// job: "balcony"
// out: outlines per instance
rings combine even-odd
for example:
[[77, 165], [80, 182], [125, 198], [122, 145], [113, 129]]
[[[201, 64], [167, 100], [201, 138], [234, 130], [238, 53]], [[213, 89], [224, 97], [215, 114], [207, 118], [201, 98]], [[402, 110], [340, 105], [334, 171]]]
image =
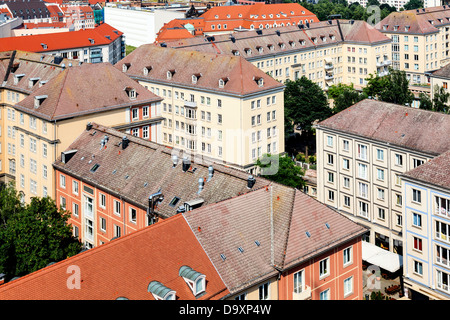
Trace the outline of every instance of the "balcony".
[[196, 108], [197, 106], [197, 102], [193, 101], [184, 101], [184, 105], [185, 107]]
[[325, 74], [325, 79], [326, 81], [330, 81], [333, 80], [334, 76], [332, 75], [327, 74], [326, 76]]
[[305, 286], [305, 287], [302, 291], [297, 293], [297, 292], [294, 291], [293, 294], [293, 300], [307, 300], [311, 299], [311, 289], [309, 286]]
[[334, 68], [332, 64], [325, 64], [325, 70], [333, 70], [333, 68]]

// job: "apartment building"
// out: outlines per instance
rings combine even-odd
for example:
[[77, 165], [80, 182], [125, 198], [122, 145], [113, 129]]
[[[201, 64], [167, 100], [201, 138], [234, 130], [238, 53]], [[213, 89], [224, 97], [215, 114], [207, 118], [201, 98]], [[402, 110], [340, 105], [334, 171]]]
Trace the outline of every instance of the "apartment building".
[[[19, 113], [12, 107], [19, 102], [63, 71], [66, 65], [79, 63], [76, 61], [43, 54], [20, 51], [5, 51], [0, 53], [0, 77], [2, 80], [0, 87], [0, 181], [5, 182], [15, 179], [16, 169], [15, 157], [17, 157], [18, 146], [15, 141], [17, 133], [15, 126], [19, 118]], [[22, 78], [26, 75], [25, 79]]]
[[[361, 236], [366, 229], [300, 191], [258, 178], [253, 189], [246, 189], [247, 180], [237, 178], [232, 186], [230, 179], [224, 179], [225, 174], [243, 175], [242, 172], [214, 164], [214, 174], [198, 196], [208, 198], [208, 191], [225, 197], [221, 200], [209, 198], [209, 202], [191, 210], [175, 214], [157, 223], [119, 237], [72, 257], [0, 286], [0, 295], [5, 299], [102, 299], [197, 300], [219, 299], [225, 300], [362, 300]], [[197, 177], [206, 171], [195, 163], [195, 173], [183, 172], [179, 164], [173, 168], [168, 154], [165, 167], [159, 162], [146, 170], [141, 181], [158, 174], [157, 167], [163, 168], [159, 175], [175, 177], [172, 187], [167, 185], [168, 178], [163, 178], [161, 193], [164, 197], [156, 209], [163, 211], [170, 207], [172, 200], [171, 190], [187, 195], [189, 189], [197, 190]], [[100, 173], [103, 167], [99, 166], [96, 173], [102, 174], [104, 184], [114, 185], [107, 180], [117, 180], [115, 190], [100, 190], [105, 193], [120, 192], [127, 201], [136, 193], [146, 203], [150, 193], [161, 186], [149, 182], [149, 186], [145, 187], [129, 182], [126, 187], [120, 186], [123, 175], [118, 169], [116, 179], [113, 172]], [[67, 277], [67, 268], [74, 265], [80, 268], [83, 280], [77, 292], [67, 289], [66, 281], [61, 281], [63, 276]], [[120, 155], [131, 159], [130, 164], [135, 164], [129, 151], [136, 151], [136, 145], [143, 141], [129, 135], [130, 142]], [[93, 140], [96, 151], [98, 146], [97, 134], [92, 136], [92, 130], [102, 128], [95, 125], [92, 129], [83, 133], [79, 142]], [[239, 189], [235, 184], [244, 185], [245, 192], [226, 197], [226, 188]], [[79, 152], [85, 152], [82, 148], [66, 163], [74, 169], [81, 160]], [[122, 136], [117, 133], [117, 138], [112, 136], [113, 129], [106, 129], [111, 139], [107, 144], [119, 142]], [[110, 145], [105, 151], [113, 149], [110, 155], [115, 154], [114, 159], [105, 162], [113, 163], [118, 155], [116, 145]], [[85, 189], [85, 185], [79, 185], [79, 193], [90, 197], [90, 190]], [[80, 206], [79, 216], [88, 212], [89, 206]], [[94, 180], [93, 175], [88, 174], [83, 182], [87, 184]], [[112, 213], [115, 207], [108, 202], [107, 209]], [[103, 216], [99, 215], [93, 219], [100, 222]], [[128, 213], [123, 211], [122, 218], [127, 219]], [[138, 178], [136, 174], [129, 177], [134, 181]], [[159, 146], [159, 153], [168, 147]], [[129, 280], [116, 282], [117, 278]], [[144, 143], [152, 148], [154, 144]], [[96, 160], [101, 156], [96, 153]], [[65, 166], [59, 162], [58, 167]]]
[[317, 162], [318, 200], [337, 209], [346, 216], [370, 228], [365, 240], [372, 244], [400, 255], [405, 253], [402, 234], [404, 225], [403, 213], [405, 206], [401, 176], [405, 172], [419, 166], [450, 149], [450, 140], [446, 138], [450, 131], [450, 115], [366, 99], [319, 123], [316, 128]]
[[411, 85], [429, 85], [430, 80], [427, 74], [441, 68], [449, 62], [450, 22], [448, 18], [449, 6], [443, 5], [443, 6], [404, 11], [400, 12], [394, 12], [375, 25], [375, 28], [387, 36], [392, 39], [392, 68], [405, 71]]
[[230, 55], [221, 55], [161, 47], [153, 44], [147, 44], [139, 47], [114, 66], [155, 94], [164, 98], [162, 105], [163, 124], [162, 129], [162, 143], [179, 150], [188, 151], [194, 156], [206, 159], [210, 158], [223, 163], [252, 173], [256, 172], [255, 161], [265, 153], [275, 155], [284, 153], [284, 85], [280, 83], [241, 57]]
[[0, 48], [5, 51], [14, 50], [19, 50], [56, 55], [59, 55], [65, 58], [77, 60], [81, 62], [92, 63], [107, 62], [114, 64], [125, 56], [125, 46], [123, 37], [123, 33], [106, 24], [101, 24], [95, 28], [76, 31], [63, 32], [15, 37], [0, 38]]
[[196, 37], [172, 41], [166, 41], [163, 45], [174, 48], [185, 49], [214, 54], [224, 54], [240, 56], [281, 82], [292, 80], [305, 76], [326, 90], [332, 85], [340, 83], [353, 84], [357, 88], [366, 85], [366, 78], [371, 74], [386, 75], [391, 64], [391, 40], [380, 32], [364, 21], [340, 20], [330, 20], [330, 21], [300, 24], [293, 26], [282, 27], [275, 29], [236, 32], [231, 35], [217, 35], [213, 37]]
[[[34, 90], [26, 97], [16, 92], [16, 100], [6, 106], [7, 115], [3, 126], [9, 130], [4, 143], [13, 150], [7, 154], [9, 168], [2, 169], [15, 177], [17, 190], [22, 193], [23, 199], [27, 202], [33, 196], [48, 196], [55, 198], [55, 178], [52, 165], [56, 158], [85, 128], [88, 122], [99, 120], [107, 125], [118, 126], [124, 131], [129, 130], [134, 133], [147, 132], [146, 139], [158, 141], [158, 127], [162, 120], [160, 113], [160, 98], [120, 72], [109, 63], [99, 64], [84, 64], [80, 66], [65, 67], [44, 85]], [[16, 70], [10, 70], [5, 79], [18, 85], [27, 87], [32, 85], [38, 86], [40, 74], [32, 73], [33, 69], [27, 74], [26, 61], [20, 61]], [[5, 92], [7, 103], [10, 92]]]
[[216, 6], [209, 9], [204, 13], [198, 17], [193, 18], [175, 19], [166, 24], [159, 30], [156, 42], [162, 42], [166, 40], [165, 33], [165, 29], [186, 29], [193, 35], [206, 35], [211, 36], [215, 35], [232, 33], [237, 30], [250, 30], [275, 28], [306, 23], [311, 23], [319, 21], [315, 14], [314, 14], [297, 3], [286, 3], [268, 4], [261, 2], [254, 2], [250, 5], [238, 5]]
[[448, 300], [450, 296], [449, 282], [450, 278], [450, 266], [449, 262], [450, 244], [449, 236], [450, 220], [450, 150], [418, 167], [405, 173], [401, 177], [403, 184], [403, 194], [405, 201], [403, 213], [405, 223], [403, 240], [405, 245], [404, 266], [404, 284], [410, 299], [414, 300], [418, 297], [426, 296], [429, 300]]

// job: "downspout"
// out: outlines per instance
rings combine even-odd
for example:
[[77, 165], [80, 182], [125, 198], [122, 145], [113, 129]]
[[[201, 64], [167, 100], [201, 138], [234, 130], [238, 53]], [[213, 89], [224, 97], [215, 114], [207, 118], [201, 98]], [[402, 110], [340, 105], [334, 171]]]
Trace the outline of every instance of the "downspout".
[[[56, 131], [57, 124], [55, 119], [54, 122], [54, 142], [55, 140], [54, 149], [54, 157], [52, 163], [57, 160], [57, 129]], [[52, 186], [53, 192], [53, 199], [56, 199], [56, 193], [57, 179], [54, 168], [52, 171], [52, 172], [54, 176], [53, 183], [55, 184]]]

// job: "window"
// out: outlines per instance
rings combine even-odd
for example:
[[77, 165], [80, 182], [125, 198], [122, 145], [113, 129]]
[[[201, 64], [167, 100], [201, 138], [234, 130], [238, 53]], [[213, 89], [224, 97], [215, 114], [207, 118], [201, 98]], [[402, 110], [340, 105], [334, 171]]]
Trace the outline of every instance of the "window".
[[383, 161], [384, 159], [384, 150], [380, 149], [377, 149], [377, 160]]
[[264, 285], [259, 286], [259, 300], [268, 300], [269, 298], [269, 283], [262, 284]]
[[114, 237], [120, 237], [121, 235], [121, 227], [116, 225], [114, 225]]
[[378, 188], [378, 192], [377, 196], [379, 200], [384, 200], [385, 198], [385, 190], [380, 188]]
[[378, 218], [382, 220], [385, 220], [385, 209], [381, 208], [378, 208]]
[[79, 185], [78, 181], [73, 180], [72, 183], [72, 193], [76, 195], [78, 195], [79, 191]]
[[384, 181], [384, 170], [382, 169], [377, 168], [377, 180]]
[[348, 159], [343, 159], [343, 169], [349, 170], [350, 168], [350, 160]]
[[329, 258], [328, 258], [321, 260], [319, 263], [319, 278], [322, 278], [328, 276], [330, 271], [330, 262]]
[[333, 137], [331, 136], [327, 136], [327, 146], [332, 147], [333, 145]]
[[293, 277], [294, 285], [294, 293], [300, 293], [305, 289], [304, 286], [304, 270], [302, 270], [297, 272], [296, 272]]
[[398, 194], [394, 195], [396, 196], [396, 204], [400, 206], [402, 205], [402, 195]]
[[367, 165], [359, 163], [358, 166], [358, 177], [363, 179], [367, 179]]
[[349, 141], [347, 140], [343, 140], [343, 150], [345, 151], [349, 151]]
[[106, 219], [102, 217], [99, 217], [100, 229], [101, 231], [106, 232]]
[[129, 210], [130, 216], [130, 220], [132, 223], [136, 223], [137, 217], [137, 213], [136, 209], [130, 207]]
[[368, 216], [368, 204], [362, 201], [359, 201], [359, 215], [367, 218]]
[[349, 207], [350, 207], [350, 197], [348, 196], [344, 196], [344, 206]]
[[403, 156], [399, 154], [395, 154], [395, 164], [399, 166], [402, 166], [403, 164]]
[[80, 216], [79, 215], [79, 205], [77, 203], [73, 203], [72, 206], [72, 214], [76, 217]]
[[60, 199], [60, 209], [65, 210], [66, 208], [66, 198], [61, 196]]
[[422, 219], [421, 214], [415, 213], [413, 213], [413, 226], [418, 227], [422, 227]]
[[359, 187], [359, 196], [367, 199], [368, 197], [368, 184], [360, 182], [358, 183]]
[[344, 280], [344, 297], [349, 295], [353, 293], [353, 277], [350, 277]]
[[65, 190], [66, 186], [66, 177], [64, 175], [60, 174], [60, 187], [64, 188]]
[[106, 195], [101, 193], [99, 195], [99, 206], [104, 209], [106, 208]]
[[30, 193], [35, 194], [37, 194], [37, 182], [34, 180], [30, 179]]
[[114, 212], [115, 214], [120, 216], [121, 210], [121, 203], [119, 201], [115, 200], [114, 201]]
[[346, 188], [350, 188], [350, 178], [346, 177], [343, 178], [344, 183], [344, 187]]
[[413, 192], [412, 201], [417, 203], [421, 203], [421, 191], [419, 190], [413, 189], [412, 192]]
[[352, 263], [352, 247], [349, 247], [343, 250], [343, 265], [346, 266]]
[[334, 162], [334, 158], [332, 154], [328, 154], [327, 159], [328, 157], [328, 164], [332, 165]]
[[330, 300], [330, 289], [327, 289], [321, 292], [320, 293], [320, 300]]
[[417, 159], [413, 159], [413, 167], [415, 168], [423, 164], [424, 162], [423, 160]]
[[367, 160], [367, 146], [366, 146], [359, 144], [358, 145], [358, 158], [362, 160]]
[[333, 183], [334, 181], [334, 173], [332, 172], [328, 172], [328, 182]]
[[30, 138], [30, 151], [36, 153], [37, 149], [37, 143], [36, 139], [32, 138]]
[[142, 129], [142, 138], [147, 139], [149, 138], [149, 126], [144, 126]]
[[330, 201], [334, 201], [334, 191], [329, 190], [328, 193], [328, 200]]
[[418, 274], [419, 275], [423, 275], [423, 264], [421, 262], [414, 260], [414, 273]]
[[413, 245], [414, 250], [416, 250], [422, 252], [422, 239], [415, 237], [413, 237], [414, 244]]

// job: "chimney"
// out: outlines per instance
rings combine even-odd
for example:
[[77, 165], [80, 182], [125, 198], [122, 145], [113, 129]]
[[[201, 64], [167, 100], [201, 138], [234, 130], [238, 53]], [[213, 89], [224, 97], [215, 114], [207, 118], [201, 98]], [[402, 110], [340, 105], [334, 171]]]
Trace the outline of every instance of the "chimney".
[[93, 126], [91, 122], [88, 122], [86, 126], [86, 131], [90, 131], [91, 130]]
[[214, 173], [214, 169], [212, 165], [211, 164], [208, 168], [209, 175], [207, 181], [208, 183], [212, 178]]
[[253, 188], [253, 187], [256, 182], [255, 178], [251, 175], [248, 177], [247, 184], [247, 188], [249, 189]]
[[125, 136], [123, 136], [122, 141], [122, 149], [126, 149], [129, 143], [129, 141], [127, 137]]
[[204, 180], [203, 178], [199, 178], [198, 182], [199, 184], [199, 189], [197, 193], [198, 194], [200, 194], [204, 187]]
[[189, 170], [190, 166], [190, 160], [186, 157], [184, 157], [183, 160], [182, 168], [183, 172], [185, 172]]

